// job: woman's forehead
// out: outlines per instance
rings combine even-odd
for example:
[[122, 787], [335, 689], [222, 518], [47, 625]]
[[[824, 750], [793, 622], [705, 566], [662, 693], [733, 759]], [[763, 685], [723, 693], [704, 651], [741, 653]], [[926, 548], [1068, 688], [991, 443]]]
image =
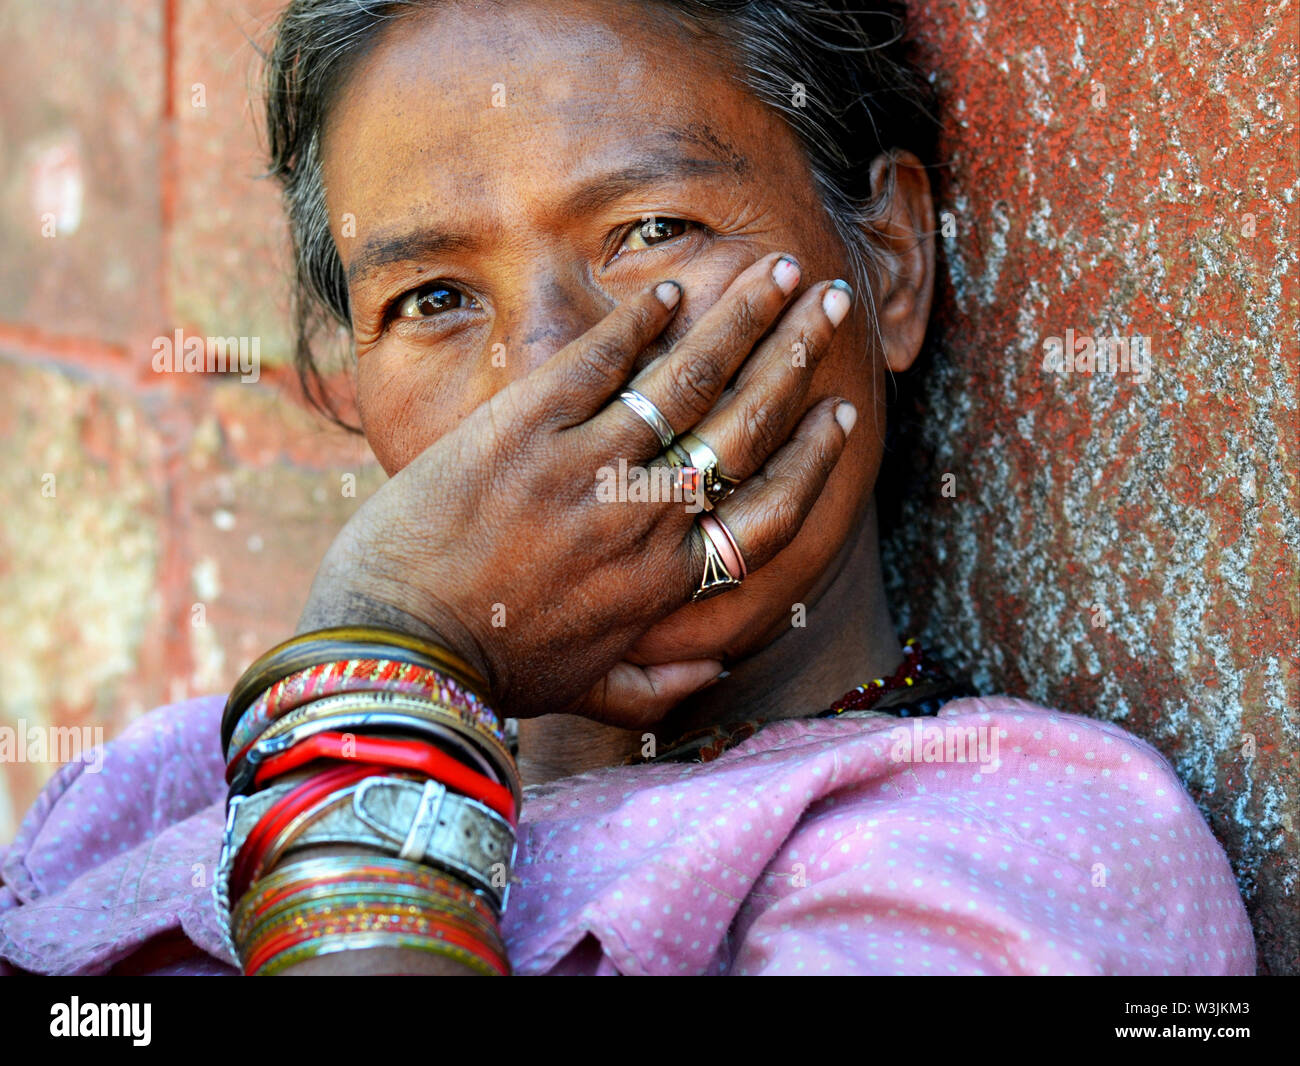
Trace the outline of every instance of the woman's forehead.
[[[649, 195], [672, 186], [682, 192], [698, 181], [743, 180], [753, 167], [746, 156], [716, 137], [679, 137], [666, 130], [660, 136], [631, 143], [616, 141], [575, 163], [562, 182], [539, 190], [531, 211], [528, 201], [518, 196], [512, 185], [502, 188], [504, 203], [491, 206], [492, 197], [466, 198], [466, 204], [477, 204], [485, 215], [506, 210], [544, 224], [549, 213], [557, 221], [583, 217], [638, 191]], [[356, 253], [347, 258], [348, 281], [355, 284], [390, 263], [421, 259], [446, 251], [473, 251], [481, 242], [482, 218], [458, 231], [448, 223], [430, 224], [446, 212], [447, 204], [420, 204], [408, 200], [405, 206], [392, 197], [393, 220], [374, 218]], [[413, 227], [402, 218], [413, 212], [422, 216], [421, 225]]]
[[489, 206], [537, 204], [567, 210], [595, 207], [594, 198], [622, 183], [687, 180], [696, 175], [732, 183], [752, 180], [779, 136], [793, 143], [782, 121], [731, 80], [713, 56], [667, 19], [600, 2], [558, 8], [526, 1], [493, 20], [480, 8], [457, 4], [400, 20], [385, 30], [335, 98], [323, 146], [324, 177], [332, 214], [352, 210], [372, 238], [392, 228], [406, 229], [410, 210], [444, 211], [452, 198], [481, 219]]
[[362, 117], [418, 129], [435, 139], [492, 133], [504, 115], [522, 110], [549, 137], [562, 125], [579, 138], [584, 128], [607, 121], [635, 122], [641, 114], [686, 114], [725, 104], [730, 86], [713, 49], [705, 48], [654, 5], [619, 5], [591, 0], [563, 6], [520, 0], [500, 9], [453, 2], [415, 10], [381, 30], [336, 96], [326, 129], [331, 135]]

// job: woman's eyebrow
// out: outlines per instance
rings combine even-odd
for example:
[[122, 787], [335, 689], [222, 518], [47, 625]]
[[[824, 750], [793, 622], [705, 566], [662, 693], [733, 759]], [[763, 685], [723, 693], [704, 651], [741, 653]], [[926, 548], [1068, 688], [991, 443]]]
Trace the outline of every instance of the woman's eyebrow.
[[[575, 215], [593, 212], [608, 203], [652, 183], [696, 179], [726, 173], [738, 176], [748, 172], [750, 161], [735, 151], [728, 152], [725, 159], [709, 156], [688, 156], [671, 149], [663, 149], [643, 154], [611, 171], [596, 176], [569, 194], [559, 208], [563, 215]], [[367, 242], [346, 269], [350, 283], [392, 263], [409, 262], [443, 253], [471, 249], [477, 242], [470, 234], [423, 228], [416, 231], [376, 237]]]
[[713, 157], [686, 156], [671, 150], [661, 150], [643, 155], [613, 171], [602, 174], [585, 183], [566, 198], [562, 210], [569, 214], [580, 214], [596, 210], [608, 203], [653, 182], [680, 181], [727, 172], [735, 174], [743, 173], [748, 164], [742, 157], [733, 156], [726, 160]]
[[464, 250], [472, 247], [475, 242], [466, 234], [446, 233], [431, 229], [421, 229], [414, 232], [404, 232], [398, 235], [377, 237], [368, 241], [347, 268], [349, 284], [390, 264], [417, 260], [448, 252]]

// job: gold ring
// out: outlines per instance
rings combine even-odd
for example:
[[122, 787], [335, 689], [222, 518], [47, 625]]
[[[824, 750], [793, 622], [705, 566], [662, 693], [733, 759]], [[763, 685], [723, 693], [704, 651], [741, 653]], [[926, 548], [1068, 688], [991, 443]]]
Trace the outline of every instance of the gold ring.
[[709, 510], [732, 493], [740, 482], [721, 474], [717, 455], [706, 443], [693, 433], [687, 433], [678, 438], [669, 449], [669, 453], [676, 452], [685, 465], [695, 467], [700, 471], [705, 502], [704, 509]]

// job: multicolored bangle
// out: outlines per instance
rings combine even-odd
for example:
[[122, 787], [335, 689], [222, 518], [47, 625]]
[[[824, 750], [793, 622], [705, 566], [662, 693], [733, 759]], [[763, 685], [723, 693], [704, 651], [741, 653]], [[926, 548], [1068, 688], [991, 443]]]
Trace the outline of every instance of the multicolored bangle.
[[252, 792], [258, 762], [293, 745], [300, 738], [329, 729], [324, 720], [335, 714], [348, 715], [348, 731], [403, 727], [402, 718], [407, 729], [427, 733], [449, 731], [474, 750], [489, 766], [489, 774], [509, 786], [517, 808], [522, 804], [522, 787], [514, 759], [502, 742], [453, 710], [430, 701], [407, 695], [378, 692], [354, 692], [329, 696], [296, 709], [274, 723], [231, 759], [226, 771], [231, 797]]
[[384, 692], [357, 692], [323, 697], [290, 711], [270, 724], [266, 729], [229, 759], [226, 781], [233, 783], [248, 752], [258, 745], [265, 747], [282, 736], [326, 719], [338, 720], [341, 732], [346, 728], [364, 729], [373, 721], [375, 730], [389, 728], [400, 722], [406, 728], [413, 718], [422, 724], [422, 731], [454, 746], [465, 759], [480, 767], [483, 772], [498, 777], [498, 783], [506, 784], [513, 761], [507, 749], [489, 734], [466, 722], [458, 711], [422, 698]]
[[232, 733], [241, 715], [258, 697], [284, 678], [323, 663], [380, 657], [437, 671], [475, 695], [480, 702], [487, 702], [488, 687], [485, 679], [459, 656], [447, 649], [412, 636], [383, 628], [358, 626], [328, 628], [291, 638], [265, 653], [248, 668], [233, 688], [223, 713], [221, 737], [223, 751], [230, 751]]
[[500, 960], [502, 970], [508, 969], [502, 944], [494, 929], [489, 931], [465, 921], [453, 914], [410, 903], [396, 904], [385, 901], [364, 901], [347, 903], [341, 902], [303, 909], [288, 916], [284, 920], [261, 927], [255, 933], [256, 940], [250, 947], [245, 965], [248, 972], [256, 972], [275, 956], [305, 942], [333, 935], [378, 932], [434, 937], [445, 940], [486, 959]]
[[495, 915], [483, 897], [467, 888], [463, 883], [428, 867], [410, 861], [386, 857], [358, 855], [340, 855], [296, 860], [268, 874], [235, 906], [235, 928], [297, 893], [336, 885], [340, 891], [371, 887], [380, 891], [399, 886], [438, 895], [450, 895], [461, 904], [475, 910], [485, 921], [495, 921]]
[[421, 773], [497, 811], [514, 826], [517, 821], [514, 798], [508, 789], [471, 770], [461, 762], [423, 742], [325, 732], [307, 738], [289, 749], [262, 762], [254, 776], [255, 785], [264, 786], [282, 776], [314, 761], [324, 759], [337, 760], [347, 763], [360, 760], [374, 767], [388, 767]]
[[272, 722], [295, 709], [324, 697], [350, 692], [383, 692], [421, 697], [455, 709], [461, 718], [490, 735], [502, 745], [506, 746], [506, 735], [499, 717], [472, 692], [433, 668], [384, 657], [372, 657], [321, 661], [278, 681], [243, 712], [237, 721], [226, 749], [226, 757], [247, 746]]
[[[232, 930], [241, 962], [247, 974], [270, 974], [316, 955], [305, 946], [342, 938], [347, 941], [332, 951], [371, 946], [424, 947], [423, 940], [437, 941], [451, 948], [450, 956], [484, 973], [509, 974], [509, 962], [495, 915], [478, 897], [452, 882], [404, 860], [374, 860], [353, 855], [302, 860], [274, 872], [236, 906]], [[370, 943], [363, 938], [381, 934], [390, 939], [382, 944]], [[394, 935], [409, 938], [400, 944], [391, 940]]]
[[511, 974], [508, 964], [494, 965], [481, 955], [443, 939], [435, 937], [380, 933], [368, 933], [313, 938], [306, 943], [281, 953], [258, 969], [247, 971], [249, 976], [272, 976], [304, 961], [344, 951], [353, 951], [374, 948], [390, 948], [422, 951], [453, 959], [485, 976], [507, 976]]
[[229, 878], [230, 899], [238, 900], [260, 873], [260, 856], [273, 837], [287, 826], [292, 819], [315, 803], [326, 798], [337, 790], [358, 782], [375, 773], [385, 773], [386, 767], [352, 763], [331, 768], [301, 783], [270, 808], [238, 849]]
[[[221, 737], [231, 789], [221, 862], [212, 892], [229, 945], [249, 974], [277, 974], [310, 957], [374, 947], [408, 948], [443, 955], [486, 975], [511, 972], [498, 920], [507, 902], [523, 790], [501, 719], [485, 700], [485, 679], [458, 656], [435, 644], [382, 628], [342, 627], [294, 637], [260, 657], [234, 686], [223, 715]], [[387, 855], [343, 853], [276, 865], [295, 851], [319, 846], [344, 846]], [[322, 763], [329, 764], [293, 785], [274, 782]]]
[[361, 888], [331, 893], [304, 892], [281, 902], [279, 906], [239, 926], [240, 941], [248, 943], [263, 939], [292, 925], [304, 925], [329, 915], [357, 909], [396, 914], [410, 914], [420, 910], [440, 913], [491, 942], [499, 939], [499, 932], [493, 920], [485, 920], [450, 897], [433, 899], [428, 894], [410, 890], [410, 886], [392, 885], [381, 889]]
[[287, 792], [282, 786], [240, 801], [234, 817], [235, 832], [231, 839], [243, 838], [238, 870], [226, 879], [237, 889], [260, 878], [264, 870], [273, 869], [286, 854], [306, 847], [345, 844], [434, 868], [461, 880], [474, 892], [485, 896], [495, 908], [503, 906], [516, 847], [516, 831], [502, 815], [478, 801], [456, 793], [429, 777], [406, 781], [394, 773], [371, 776], [327, 794], [304, 797], [303, 806], [286, 806]]

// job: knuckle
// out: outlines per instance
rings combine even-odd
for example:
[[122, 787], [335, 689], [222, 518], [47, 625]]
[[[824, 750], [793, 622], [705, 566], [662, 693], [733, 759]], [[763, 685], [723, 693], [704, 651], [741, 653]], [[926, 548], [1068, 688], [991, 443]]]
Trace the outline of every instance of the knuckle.
[[533, 421], [530, 410], [523, 404], [523, 397], [508, 389], [495, 393], [489, 398], [486, 410], [486, 417], [495, 438], [499, 441], [502, 448], [515, 449], [530, 434]]
[[799, 330], [792, 344], [800, 345], [811, 363], [819, 362], [829, 349], [832, 336], [832, 331], [828, 322], [823, 314], [819, 311], [822, 320], [812, 324], [805, 324]]
[[783, 426], [778, 403], [766, 397], [745, 410], [740, 430], [743, 446], [748, 454], [758, 456], [765, 456], [774, 450], [779, 442], [779, 434]]
[[797, 490], [791, 479], [784, 475], [778, 475], [772, 479], [781, 489], [767, 505], [765, 509], [765, 517], [773, 534], [780, 542], [785, 543], [793, 539], [802, 525], [804, 517]]
[[587, 371], [600, 378], [619, 373], [622, 369], [622, 346], [611, 338], [599, 337], [590, 340], [584, 344], [581, 352], [580, 365]]
[[689, 357], [673, 361], [669, 373], [669, 384], [672, 391], [689, 409], [703, 411], [712, 405], [714, 395], [722, 385], [719, 371], [710, 356], [699, 358]]
[[832, 417], [826, 431], [821, 435], [815, 457], [818, 471], [823, 478], [827, 477], [837, 464], [844, 450], [846, 441], [844, 436]]
[[757, 307], [753, 296], [746, 296], [734, 308], [731, 320], [733, 336], [740, 340], [753, 337], [763, 332], [767, 324], [767, 316]]
[[654, 332], [660, 317], [655, 307], [663, 308], [658, 301], [654, 300], [654, 306], [645, 300], [641, 300], [630, 303], [626, 309], [625, 326], [626, 330], [631, 336], [639, 337]]

